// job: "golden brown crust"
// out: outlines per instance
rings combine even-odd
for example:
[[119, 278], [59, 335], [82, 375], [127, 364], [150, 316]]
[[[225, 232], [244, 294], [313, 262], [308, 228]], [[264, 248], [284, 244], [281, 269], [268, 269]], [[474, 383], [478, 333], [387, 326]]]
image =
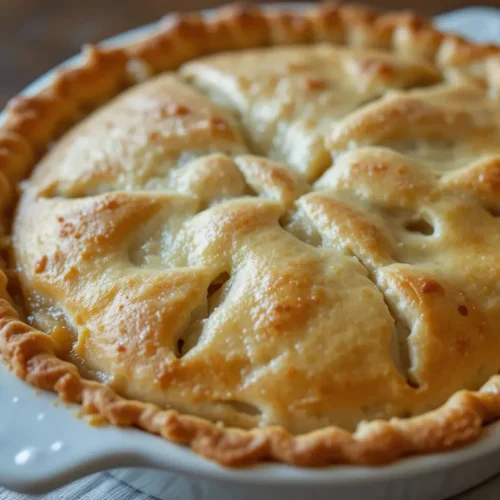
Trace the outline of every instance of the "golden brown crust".
[[[265, 11], [255, 7], [240, 7], [221, 10], [212, 21], [196, 15], [170, 16], [160, 23], [157, 32], [132, 46], [120, 49], [89, 48], [80, 66], [60, 71], [48, 87], [35, 96], [18, 98], [7, 107], [5, 120], [0, 128], [0, 209], [3, 213], [0, 239], [6, 234], [10, 223], [8, 219], [19, 181], [27, 176], [35, 162], [61, 133], [92, 109], [117, 94], [137, 79], [174, 68], [195, 57], [220, 51], [264, 46], [271, 44], [307, 43], [326, 40], [358, 47], [390, 48], [406, 57], [423, 57], [462, 78], [472, 79], [498, 92], [500, 48], [475, 45], [455, 36], [441, 34], [427, 22], [406, 14], [380, 14], [362, 7], [326, 4], [298, 13], [287, 13], [280, 9]], [[100, 415], [111, 423], [127, 426], [134, 425], [173, 441], [191, 446], [195, 451], [223, 464], [234, 466], [265, 460], [276, 460], [298, 465], [315, 466], [339, 463], [375, 464], [386, 463], [411, 454], [450, 449], [476, 439], [485, 424], [500, 417], [500, 376], [494, 376], [478, 391], [460, 391], [440, 408], [416, 417], [361, 423], [353, 434], [332, 426], [295, 437], [279, 427], [245, 430], [221, 427], [209, 421], [139, 402], [125, 400], [104, 385], [82, 378], [74, 365], [56, 357], [61, 348], [54, 339], [21, 321], [8, 294], [6, 274], [0, 269], [0, 351], [13, 371], [34, 386], [58, 392], [63, 400], [80, 403], [86, 413]], [[240, 157], [238, 166], [249, 184], [258, 188], [263, 179], [273, 178], [276, 196], [286, 204], [308, 189], [304, 181], [282, 175], [279, 166], [255, 167], [250, 157]], [[471, 185], [480, 198], [490, 203], [498, 187], [497, 165], [485, 162], [466, 174], [447, 175], [440, 180], [444, 191]], [[337, 231], [341, 232], [344, 219], [357, 225], [356, 209], [344, 202], [313, 194], [305, 198], [304, 205], [311, 217], [333, 209], [339, 216]], [[398, 284], [388, 271], [380, 277], [381, 282], [403, 287], [423, 302], [425, 293], [439, 290], [440, 285], [402, 270], [404, 280]], [[373, 236], [374, 248], [380, 249], [380, 262], [387, 263], [392, 257], [382, 229], [375, 220], [362, 230]], [[359, 166], [352, 174], [362, 180], [366, 172]], [[441, 116], [439, 109], [425, 110], [438, 120]], [[47, 263], [41, 259], [36, 268], [42, 273]], [[407, 193], [408, 204], [419, 194]], [[344, 138], [333, 137], [334, 146]], [[400, 108], [395, 100], [395, 119]], [[363, 125], [371, 125], [369, 114]], [[331, 228], [319, 228], [327, 234]], [[422, 292], [415, 291], [422, 282]], [[370, 262], [362, 263], [369, 269]]]

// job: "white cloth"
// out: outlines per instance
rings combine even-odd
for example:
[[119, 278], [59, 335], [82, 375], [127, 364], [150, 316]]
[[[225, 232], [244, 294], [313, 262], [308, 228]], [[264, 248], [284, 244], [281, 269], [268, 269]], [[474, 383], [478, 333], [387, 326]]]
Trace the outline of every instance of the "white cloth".
[[[38, 496], [25, 495], [8, 491], [0, 487], [0, 500], [97, 500], [101, 499], [110, 500], [155, 500], [153, 497], [126, 484], [113, 476], [108, 472], [103, 472], [86, 477], [46, 495]], [[437, 17], [437, 23], [441, 29], [458, 32], [474, 41], [500, 43], [500, 9], [484, 8], [467, 8]], [[454, 497], [452, 500], [500, 500], [500, 473], [499, 475], [480, 486]], [[173, 488], [168, 500], [183, 500], [177, 488]], [[177, 482], [178, 476], [170, 475], [173, 484]]]
[[[89, 476], [68, 485], [48, 494], [40, 496], [25, 495], [8, 491], [4, 489], [0, 488], [0, 500], [120, 500], [155, 500], [155, 498], [132, 487], [122, 482], [114, 477], [108, 472], [104, 472]], [[480, 486], [454, 497], [448, 500], [499, 500], [500, 496], [500, 474]], [[175, 496], [173, 492], [172, 495], [168, 495], [169, 500], [185, 500], [180, 496]]]
[[[107, 472], [103, 472], [89, 476], [68, 485], [46, 495], [38, 496], [25, 495], [8, 491], [0, 488], [0, 500], [98, 500], [102, 499], [109, 500], [152, 500], [152, 497], [129, 486], [116, 479]], [[173, 498], [171, 500], [183, 500]]]

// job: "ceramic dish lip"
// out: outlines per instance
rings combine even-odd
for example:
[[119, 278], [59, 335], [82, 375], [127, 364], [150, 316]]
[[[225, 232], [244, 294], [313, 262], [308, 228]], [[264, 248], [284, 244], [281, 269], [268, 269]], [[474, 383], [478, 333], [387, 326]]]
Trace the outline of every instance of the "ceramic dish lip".
[[[20, 474], [9, 477], [9, 469], [0, 468], [0, 483], [21, 492], [41, 492], [50, 490], [91, 473], [106, 469], [127, 466], [155, 468], [227, 482], [268, 486], [302, 486], [321, 488], [357, 483], [379, 483], [387, 481], [424, 475], [431, 472], [443, 471], [494, 453], [500, 450], [500, 422], [488, 426], [480, 440], [455, 451], [409, 457], [388, 465], [371, 467], [338, 465], [319, 469], [294, 467], [288, 465], [271, 463], [236, 469], [223, 467], [197, 455], [193, 451], [137, 429], [124, 429], [109, 426], [101, 429], [91, 429], [95, 437], [95, 447], [92, 452], [71, 455], [62, 462], [55, 460], [47, 465], [50, 470], [27, 477], [21, 469]], [[103, 46], [118, 46], [128, 44], [138, 40], [155, 29], [158, 23], [152, 23], [123, 33], [102, 42]], [[31, 95], [45, 88], [57, 70], [78, 63], [82, 56], [77, 54], [40, 77], [22, 91], [23, 95]], [[8, 387], [15, 387], [18, 383], [26, 387], [22, 391], [32, 391], [32, 398], [37, 397], [39, 403], [50, 405], [57, 399], [52, 393], [35, 396], [35, 390], [17, 379], [14, 374], [7, 371], [0, 358], [0, 380], [4, 379]], [[64, 424], [78, 436], [80, 421], [69, 412], [65, 411]], [[266, 7], [278, 6], [293, 9], [305, 8], [311, 3], [298, 3], [267, 4]], [[9, 407], [14, 416], [14, 405], [7, 405], [6, 411], [8, 420]], [[3, 466], [2, 444], [0, 439], [0, 462]], [[204, 14], [210, 16], [215, 10], [205, 10]], [[0, 124], [4, 116], [0, 112]]]

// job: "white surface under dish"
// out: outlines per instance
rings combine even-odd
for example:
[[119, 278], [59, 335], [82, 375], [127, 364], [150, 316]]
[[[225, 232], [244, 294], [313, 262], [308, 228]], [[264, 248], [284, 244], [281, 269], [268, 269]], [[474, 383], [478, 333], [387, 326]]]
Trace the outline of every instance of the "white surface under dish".
[[[500, 424], [489, 426], [481, 440], [465, 448], [453, 452], [410, 458], [385, 467], [335, 467], [320, 469], [304, 469], [274, 464], [242, 469], [226, 469], [199, 457], [189, 450], [135, 429], [121, 429], [110, 426], [96, 428], [75, 417], [76, 407], [66, 408], [53, 394], [35, 391], [11, 374], [0, 363], [0, 484], [12, 490], [29, 493], [43, 493], [92, 472], [119, 467], [155, 468], [161, 470], [127, 469], [113, 472], [116, 476], [139, 489], [162, 499], [180, 498], [184, 500], [219, 499], [266, 500], [282, 498], [292, 500], [306, 497], [311, 500], [338, 498], [344, 500], [364, 499], [377, 500], [442, 500], [478, 484], [500, 471]], [[500, 41], [500, 10], [473, 8], [438, 17], [437, 23], [443, 29], [458, 31], [476, 41]], [[153, 28], [149, 26], [113, 39], [114, 44], [127, 43]], [[50, 73], [27, 88], [27, 93], [35, 93], [50, 80]], [[77, 57], [68, 63], [78, 62]]]

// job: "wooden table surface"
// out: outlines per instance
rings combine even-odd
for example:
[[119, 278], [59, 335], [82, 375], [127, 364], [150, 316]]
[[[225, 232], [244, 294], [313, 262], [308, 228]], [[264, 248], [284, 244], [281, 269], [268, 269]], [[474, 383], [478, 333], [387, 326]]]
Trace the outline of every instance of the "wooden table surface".
[[[78, 52], [81, 45], [87, 42], [96, 42], [118, 33], [155, 20], [174, 10], [195, 10], [213, 7], [224, 4], [216, 0], [185, 0], [181, 2], [167, 2], [159, 0], [85, 0], [81, 1], [63, 0], [0, 0], [0, 109], [4, 106], [5, 102], [37, 77], [68, 57]], [[409, 0], [364, 0], [364, 4], [372, 4], [386, 9], [409, 8], [428, 16], [474, 4], [500, 7], [500, 0]]]

